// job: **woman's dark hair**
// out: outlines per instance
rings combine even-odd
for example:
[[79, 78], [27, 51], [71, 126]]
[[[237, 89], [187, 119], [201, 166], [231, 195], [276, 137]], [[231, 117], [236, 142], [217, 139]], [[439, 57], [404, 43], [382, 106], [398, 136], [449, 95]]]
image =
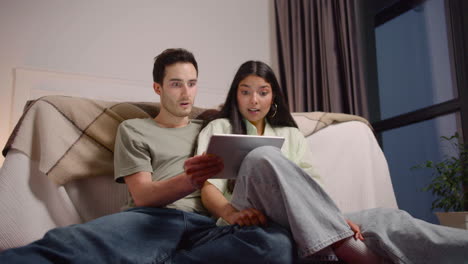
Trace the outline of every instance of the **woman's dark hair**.
[[238, 109], [237, 92], [239, 84], [242, 80], [251, 75], [257, 76], [262, 78], [271, 85], [273, 96], [273, 104], [276, 104], [276, 114], [274, 114], [274, 107], [271, 107], [270, 112], [266, 117], [269, 124], [274, 127], [277, 126], [281, 126], [298, 127], [292, 116], [286, 103], [285, 98], [273, 70], [266, 64], [260, 61], [247, 61], [240, 66], [232, 82], [226, 99], [219, 113], [209, 120], [207, 121], [205, 125], [210, 121], [219, 118], [227, 118], [232, 126], [232, 134], [246, 134], [246, 127], [242, 115]]
[[[271, 85], [273, 96], [273, 105], [276, 104], [276, 114], [274, 114], [274, 107], [270, 107], [270, 113], [267, 114], [266, 118], [269, 124], [273, 127], [283, 126], [294, 127], [298, 127], [292, 116], [286, 103], [284, 95], [273, 71], [268, 65], [260, 61], [247, 61], [241, 65], [234, 77], [229, 90], [226, 100], [219, 113], [215, 115], [204, 123], [204, 127], [212, 120], [220, 118], [227, 118], [232, 126], [232, 134], [246, 134], [247, 132], [243, 118], [238, 108], [237, 93], [239, 83], [247, 77], [251, 75], [257, 76], [262, 78]], [[227, 186], [228, 192], [232, 193], [235, 185], [235, 180], [228, 180], [228, 184]]]
[[162, 85], [165, 74], [166, 67], [172, 65], [176, 63], [191, 63], [194, 67], [198, 73], [198, 66], [193, 54], [187, 50], [180, 48], [175, 49], [167, 49], [157, 56], [155, 59], [153, 70], [153, 81]]

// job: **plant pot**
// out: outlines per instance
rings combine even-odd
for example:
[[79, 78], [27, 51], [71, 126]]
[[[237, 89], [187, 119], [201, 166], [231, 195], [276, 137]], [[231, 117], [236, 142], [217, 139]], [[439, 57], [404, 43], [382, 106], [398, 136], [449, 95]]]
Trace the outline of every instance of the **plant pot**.
[[468, 211], [463, 211], [461, 212], [437, 212], [435, 213], [437, 216], [441, 225], [458, 228], [464, 229], [468, 229]]

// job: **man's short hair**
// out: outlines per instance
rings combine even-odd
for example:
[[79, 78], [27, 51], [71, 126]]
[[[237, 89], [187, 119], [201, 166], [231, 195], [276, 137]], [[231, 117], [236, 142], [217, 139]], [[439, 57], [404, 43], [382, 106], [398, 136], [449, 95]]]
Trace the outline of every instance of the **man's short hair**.
[[166, 67], [176, 63], [190, 63], [194, 66], [196, 70], [198, 76], [198, 66], [193, 54], [187, 50], [180, 48], [175, 49], [167, 49], [155, 58], [154, 66], [153, 71], [153, 81], [162, 85], [163, 80], [165, 75], [165, 71]]

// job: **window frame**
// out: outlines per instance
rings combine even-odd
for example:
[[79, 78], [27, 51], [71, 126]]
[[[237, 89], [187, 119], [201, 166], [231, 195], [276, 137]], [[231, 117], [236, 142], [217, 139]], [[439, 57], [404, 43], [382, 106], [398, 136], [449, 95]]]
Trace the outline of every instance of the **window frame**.
[[[463, 142], [468, 145], [468, 16], [462, 14], [468, 14], [468, 1], [464, 0], [445, 0], [446, 11], [446, 21], [448, 37], [448, 43], [453, 86], [458, 93], [457, 98], [402, 114], [382, 120], [370, 121], [373, 128], [380, 143], [382, 132], [428, 120], [451, 113], [459, 113], [459, 117], [457, 127], [461, 130], [460, 137]], [[377, 12], [374, 21], [374, 28], [402, 14], [427, 1], [428, 0], [398, 0], [388, 7]], [[377, 96], [377, 102], [369, 102], [370, 108], [376, 107], [380, 113], [378, 98]], [[378, 87], [373, 93], [378, 95]], [[468, 190], [468, 183], [463, 189]], [[468, 205], [466, 205], [464, 210], [468, 210]]]
[[[453, 85], [458, 93], [457, 98], [443, 102], [385, 119], [372, 122], [373, 129], [378, 134], [384, 131], [401, 127], [424, 121], [448, 114], [459, 112], [461, 124], [458, 125], [462, 131], [461, 139], [466, 143], [468, 139], [468, 16], [463, 16], [464, 11], [468, 14], [468, 1], [460, 0], [445, 0], [447, 19], [448, 42], [452, 75], [454, 81]], [[427, 1], [425, 0], [401, 0], [388, 7], [383, 9], [376, 14], [374, 28], [408, 11]]]

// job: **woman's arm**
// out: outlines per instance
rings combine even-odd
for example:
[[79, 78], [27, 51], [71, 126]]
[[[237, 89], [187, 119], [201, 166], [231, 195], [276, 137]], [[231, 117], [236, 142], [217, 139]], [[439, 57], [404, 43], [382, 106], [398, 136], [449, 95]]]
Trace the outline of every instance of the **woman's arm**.
[[201, 190], [201, 194], [202, 202], [206, 209], [214, 216], [218, 218], [222, 218], [230, 224], [237, 224], [241, 226], [260, 225], [265, 225], [267, 222], [266, 218], [263, 213], [258, 210], [253, 208], [246, 209], [240, 211], [233, 207], [232, 205], [217, 188], [217, 187], [212, 184], [206, 181]]

